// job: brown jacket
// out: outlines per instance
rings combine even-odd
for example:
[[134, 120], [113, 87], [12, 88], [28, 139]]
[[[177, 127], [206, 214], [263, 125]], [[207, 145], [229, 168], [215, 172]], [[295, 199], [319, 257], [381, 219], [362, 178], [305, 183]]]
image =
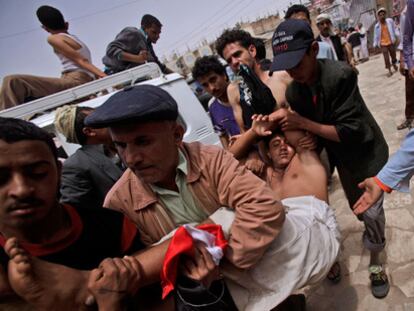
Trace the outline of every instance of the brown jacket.
[[[188, 168], [187, 183], [197, 206], [205, 210], [209, 214], [213, 214], [220, 206], [227, 206], [236, 210], [235, 219], [231, 228], [229, 240], [229, 247], [225, 255], [236, 267], [245, 269], [254, 265], [262, 256], [264, 252], [280, 231], [285, 218], [283, 207], [269, 187], [261, 180], [240, 164], [233, 156], [222, 149], [214, 146], [206, 146], [199, 143], [183, 143], [182, 150], [187, 158]], [[149, 245], [158, 241], [176, 227], [169, 214], [150, 187], [139, 179], [132, 171], [128, 169], [109, 192], [103, 206], [122, 211], [137, 225], [144, 243]]]

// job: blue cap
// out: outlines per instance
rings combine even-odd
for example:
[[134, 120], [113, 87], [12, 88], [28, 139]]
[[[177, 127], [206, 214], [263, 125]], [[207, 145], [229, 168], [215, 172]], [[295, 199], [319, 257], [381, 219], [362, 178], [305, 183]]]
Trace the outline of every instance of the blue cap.
[[275, 71], [286, 70], [293, 68], [299, 64], [307, 50], [314, 40], [313, 32], [308, 22], [296, 19], [287, 19], [277, 26], [272, 38], [272, 45], [274, 57], [270, 70], [271, 72]]
[[111, 96], [100, 106], [85, 119], [85, 125], [97, 128], [99, 128], [131, 122], [131, 121], [138, 122], [160, 121], [171, 120], [176, 120], [178, 116], [178, 112], [177, 103], [171, 95], [160, 87], [145, 84], [131, 87], [127, 87]]

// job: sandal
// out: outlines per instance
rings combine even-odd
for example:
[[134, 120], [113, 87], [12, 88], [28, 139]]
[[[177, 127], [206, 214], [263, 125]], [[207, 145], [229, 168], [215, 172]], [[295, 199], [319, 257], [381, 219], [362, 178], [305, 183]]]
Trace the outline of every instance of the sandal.
[[341, 280], [341, 267], [339, 263], [340, 262], [335, 262], [328, 273], [327, 278], [330, 281], [334, 284], [336, 284], [340, 282]]

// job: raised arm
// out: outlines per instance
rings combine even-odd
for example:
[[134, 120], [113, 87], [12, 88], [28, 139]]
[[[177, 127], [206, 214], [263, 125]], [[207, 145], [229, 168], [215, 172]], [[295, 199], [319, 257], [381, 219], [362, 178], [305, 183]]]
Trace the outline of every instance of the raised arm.
[[232, 108], [233, 112], [236, 122], [238, 125], [241, 133], [245, 132], [245, 126], [243, 121], [242, 110], [240, 104], [240, 98], [239, 87], [237, 83], [230, 83], [227, 88], [227, 92], [229, 103]]

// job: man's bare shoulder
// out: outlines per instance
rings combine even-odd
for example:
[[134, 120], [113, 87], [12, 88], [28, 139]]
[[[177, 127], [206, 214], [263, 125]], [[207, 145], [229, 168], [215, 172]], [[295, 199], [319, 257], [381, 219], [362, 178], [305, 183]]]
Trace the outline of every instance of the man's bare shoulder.
[[230, 105], [233, 105], [240, 102], [239, 84], [236, 82], [232, 82], [228, 85], [227, 90], [227, 94], [229, 101]]
[[227, 90], [228, 94], [237, 92], [238, 94], [239, 90], [239, 83], [237, 82], [232, 82], [228, 84]]
[[275, 71], [277, 72], [273, 72], [269, 79], [272, 82], [270, 83], [275, 83], [287, 85], [291, 83], [293, 79], [290, 76], [286, 71]]

